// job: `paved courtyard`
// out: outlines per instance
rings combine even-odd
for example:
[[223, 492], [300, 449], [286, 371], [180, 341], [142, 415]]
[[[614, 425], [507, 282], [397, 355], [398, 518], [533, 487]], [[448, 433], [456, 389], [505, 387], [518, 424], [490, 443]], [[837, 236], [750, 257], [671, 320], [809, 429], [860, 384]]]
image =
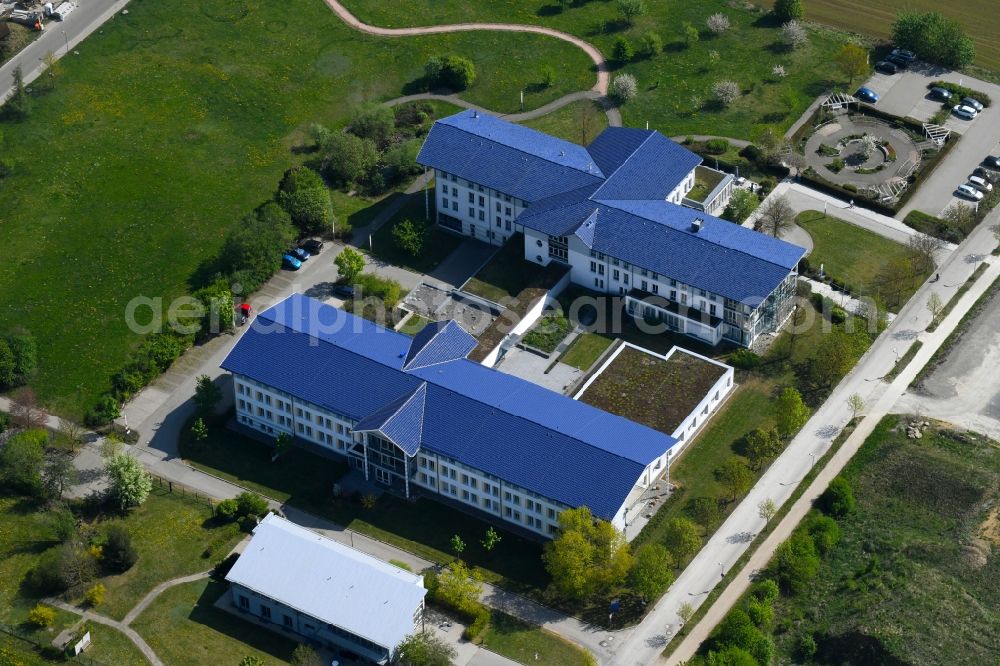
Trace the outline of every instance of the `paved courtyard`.
[[421, 283], [408, 294], [402, 303], [405, 308], [429, 319], [437, 321], [448, 319], [454, 319], [467, 331], [475, 336], [480, 335], [492, 322], [496, 316], [493, 312], [478, 303], [456, 296], [451, 290], [426, 283]]
[[548, 373], [546, 370], [553, 361], [535, 353], [515, 347], [510, 348], [495, 368], [560, 393], [567, 394], [569, 388], [584, 374], [581, 370], [565, 364], [557, 362]]

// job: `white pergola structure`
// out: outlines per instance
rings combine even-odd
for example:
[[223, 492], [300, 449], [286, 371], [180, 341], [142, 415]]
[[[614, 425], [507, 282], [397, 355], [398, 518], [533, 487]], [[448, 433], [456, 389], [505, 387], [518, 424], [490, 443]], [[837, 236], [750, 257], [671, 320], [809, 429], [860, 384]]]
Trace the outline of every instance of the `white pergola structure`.
[[838, 92], [832, 94], [825, 100], [821, 103], [821, 106], [830, 110], [838, 110], [852, 103], [859, 104], [860, 100], [852, 95]]
[[940, 125], [929, 123], [923, 123], [923, 130], [928, 139], [932, 141], [938, 147], [942, 146], [952, 131], [947, 128]]

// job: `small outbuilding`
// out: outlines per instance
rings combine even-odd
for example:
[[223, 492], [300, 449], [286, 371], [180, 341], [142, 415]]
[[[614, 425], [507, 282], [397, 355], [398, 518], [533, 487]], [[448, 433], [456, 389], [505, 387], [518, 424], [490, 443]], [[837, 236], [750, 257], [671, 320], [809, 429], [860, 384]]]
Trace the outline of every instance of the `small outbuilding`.
[[231, 604], [239, 611], [298, 635], [311, 644], [350, 652], [384, 665], [401, 641], [416, 629], [422, 615], [426, 591], [421, 577], [325, 537], [271, 513], [254, 529], [253, 537], [226, 577], [230, 585]]

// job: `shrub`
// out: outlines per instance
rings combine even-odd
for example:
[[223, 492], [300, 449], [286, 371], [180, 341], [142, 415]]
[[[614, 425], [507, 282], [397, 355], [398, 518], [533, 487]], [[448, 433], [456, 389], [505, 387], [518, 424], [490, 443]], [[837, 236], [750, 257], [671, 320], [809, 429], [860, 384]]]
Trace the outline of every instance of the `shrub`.
[[239, 505], [236, 499], [231, 498], [223, 500], [216, 505], [215, 510], [215, 514], [226, 521], [234, 520], [238, 517], [239, 509]]
[[635, 77], [630, 74], [626, 73], [616, 76], [612, 81], [609, 92], [612, 98], [621, 103], [629, 101], [635, 98], [638, 92], [638, 85]]
[[425, 66], [425, 74], [428, 81], [432, 86], [442, 86], [455, 91], [464, 90], [473, 84], [476, 78], [475, 67], [469, 59], [456, 55], [445, 55], [443, 56], [435, 56], [428, 60]]
[[61, 549], [55, 548], [46, 551], [40, 556], [36, 564], [27, 574], [26, 581], [29, 587], [40, 596], [61, 592], [66, 589], [60, 571], [60, 561]]
[[721, 138], [717, 138], [708, 140], [705, 145], [705, 151], [710, 154], [717, 155], [725, 153], [729, 149], [729, 144], [728, 140]]
[[232, 553], [217, 564], [213, 570], [213, 576], [218, 579], [223, 580], [235, 564], [239, 557], [239, 553]]
[[366, 273], [356, 277], [354, 281], [355, 285], [360, 288], [361, 298], [374, 297], [382, 301], [387, 308], [393, 308], [398, 304], [402, 296], [402, 287], [399, 282], [370, 273]]
[[315, 234], [330, 229], [334, 218], [332, 203], [326, 185], [315, 171], [305, 166], [300, 166], [287, 170], [279, 186], [278, 202], [288, 213], [292, 221], [304, 234]]
[[42, 628], [46, 628], [51, 626], [55, 623], [56, 614], [54, 609], [48, 606], [42, 604], [38, 604], [30, 610], [28, 614], [28, 622], [37, 627]]
[[837, 522], [833, 519], [827, 516], [816, 516], [807, 523], [806, 528], [813, 540], [820, 555], [825, 556], [836, 544], [839, 540], [841, 535], [840, 528]]
[[630, 40], [623, 36], [619, 36], [614, 43], [613, 52], [613, 56], [615, 60], [621, 63], [626, 63], [631, 61], [635, 55], [635, 50]]
[[237, 496], [236, 500], [237, 504], [237, 515], [240, 517], [252, 516], [263, 517], [268, 513], [269, 505], [266, 499], [252, 492], [246, 491]]
[[362, 181], [372, 173], [377, 165], [379, 158], [379, 154], [375, 143], [369, 139], [364, 139], [349, 133], [339, 132], [332, 135], [323, 149], [324, 159], [322, 170], [323, 175], [332, 183], [339, 186], [345, 186]]
[[[421, 144], [419, 140], [414, 139], [396, 145], [384, 154], [383, 159], [387, 180], [393, 183], [398, 182], [407, 177], [419, 174], [422, 170], [421, 165], [417, 164], [416, 160]], [[338, 225], [344, 225], [343, 221], [338, 221]]]
[[766, 578], [755, 585], [753, 589], [752, 594], [755, 598], [765, 602], [771, 604], [779, 597], [779, 589], [777, 583], [770, 578]]
[[804, 16], [804, 11], [801, 0], [776, 0], [772, 10], [773, 14], [779, 23], [785, 23], [792, 20], [801, 20]]
[[138, 559], [138, 553], [131, 541], [131, 535], [125, 528], [119, 525], [112, 525], [107, 530], [106, 541], [103, 547], [103, 554], [102, 563], [105, 569], [112, 573], [122, 573], [130, 569]]
[[848, 315], [842, 308], [835, 306], [830, 311], [830, 321], [835, 324], [839, 324], [844, 323], [847, 319]]
[[371, 140], [381, 147], [385, 147], [391, 138], [396, 125], [394, 112], [391, 108], [380, 104], [369, 104], [356, 111], [347, 128], [349, 132], [361, 138]]
[[620, 13], [628, 25], [632, 25], [637, 17], [645, 14], [647, 10], [644, 0], [618, 0], [617, 6]]
[[808, 34], [802, 24], [797, 20], [790, 20], [782, 26], [782, 39], [784, 43], [793, 49], [803, 46], [808, 40]]
[[11, 417], [9, 413], [0, 411], [0, 433], [5, 432], [10, 426], [11, 421]]
[[743, 349], [741, 348], [732, 353], [729, 359], [730, 365], [737, 368], [747, 370], [751, 370], [760, 366], [763, 360], [760, 356], [749, 349]]
[[856, 507], [856, 501], [853, 494], [853, 490], [848, 480], [840, 475], [832, 480], [828, 487], [818, 499], [817, 504], [820, 509], [829, 516], [842, 517], [853, 513]]
[[104, 585], [98, 582], [86, 591], [85, 598], [86, 603], [91, 607], [96, 607], [102, 604], [105, 597], [106, 589]]
[[782, 587], [794, 594], [802, 592], [817, 575], [820, 567], [820, 559], [813, 539], [805, 531], [797, 531], [784, 543], [778, 548], [773, 561], [774, 574], [776, 579]]
[[406, 219], [394, 225], [392, 232], [393, 242], [399, 248], [414, 257], [420, 254], [431, 233], [431, 227], [426, 221]]
[[978, 101], [985, 107], [991, 106], [991, 98], [985, 93], [957, 84], [945, 81], [938, 80], [932, 82], [927, 85], [928, 89], [938, 87], [948, 90], [959, 98], [969, 97]]
[[468, 641], [475, 643], [479, 643], [488, 626], [490, 619], [490, 612], [484, 607], [480, 607], [475, 614], [473, 622], [467, 626], [463, 633], [463, 638]]
[[849, 192], [854, 193], [858, 193], [857, 186], [849, 183], [843, 185], [843, 189]]
[[659, 34], [655, 32], [647, 32], [641, 37], [642, 53], [647, 57], [654, 57], [660, 54], [663, 49], [663, 41]]

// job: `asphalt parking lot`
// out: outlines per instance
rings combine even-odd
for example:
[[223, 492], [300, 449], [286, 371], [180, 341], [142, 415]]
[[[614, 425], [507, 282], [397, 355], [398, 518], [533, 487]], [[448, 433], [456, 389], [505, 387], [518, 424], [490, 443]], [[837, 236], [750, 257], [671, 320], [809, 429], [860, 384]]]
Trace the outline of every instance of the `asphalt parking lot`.
[[881, 96], [876, 108], [889, 114], [926, 121], [941, 108], [940, 102], [927, 99], [928, 86], [932, 81], [941, 80], [951, 82], [984, 92], [994, 101], [993, 105], [983, 110], [976, 119], [969, 121], [952, 116], [945, 122], [946, 127], [961, 135], [959, 142], [926, 180], [920, 184], [920, 188], [896, 217], [901, 219], [911, 210], [919, 210], [936, 216], [955, 202], [971, 204], [969, 200], [957, 197], [954, 193], [957, 186], [966, 182], [968, 177], [988, 154], [1000, 154], [1000, 86], [943, 69], [919, 65], [891, 76], [876, 72], [864, 85]]

